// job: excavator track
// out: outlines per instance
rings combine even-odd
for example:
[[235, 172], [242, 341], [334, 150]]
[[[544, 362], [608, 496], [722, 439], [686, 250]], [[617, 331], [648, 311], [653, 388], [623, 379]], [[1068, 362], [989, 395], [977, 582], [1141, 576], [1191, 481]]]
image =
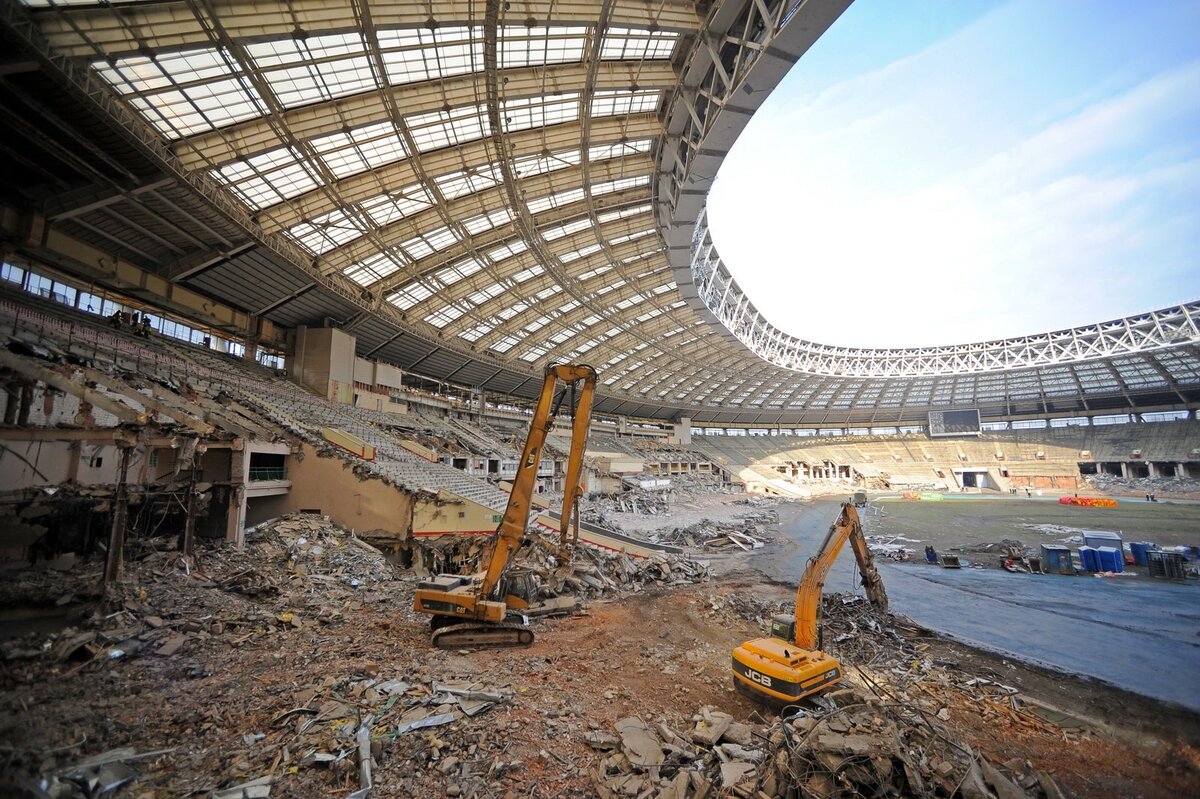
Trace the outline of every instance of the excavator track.
[[534, 633], [529, 627], [519, 624], [496, 623], [492, 624], [466, 623], [442, 627], [432, 632], [431, 641], [435, 647], [442, 649], [527, 647], [534, 643]]

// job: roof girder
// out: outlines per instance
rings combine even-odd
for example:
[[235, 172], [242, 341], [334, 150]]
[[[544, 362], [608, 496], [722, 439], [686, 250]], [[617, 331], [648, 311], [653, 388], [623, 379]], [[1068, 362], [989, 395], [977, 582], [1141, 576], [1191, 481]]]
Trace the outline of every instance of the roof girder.
[[[219, 166], [283, 146], [271, 122], [263, 118], [256, 118], [178, 140], [173, 146], [182, 162], [192, 169]], [[389, 112], [377, 89], [287, 110], [279, 121], [300, 141], [390, 121]], [[429, 113], [480, 102], [480, 75], [470, 74], [392, 87], [391, 91], [408, 115]], [[572, 63], [534, 68], [513, 68], [500, 71], [506, 83], [506, 98], [543, 95], [582, 91], [587, 73], [581, 64]], [[673, 87], [678, 77], [669, 61], [659, 60], [640, 63], [605, 61], [601, 68], [596, 89], [627, 89], [635, 85], [640, 89], [664, 89]]]
[[[191, 10], [190, 3], [130, 3], [115, 7], [59, 7], [50, 12], [32, 9], [43, 33], [57, 52], [74, 57], [94, 57], [96, 47], [109, 55], [139, 54], [145, 47], [155, 51], [179, 49], [207, 42], [207, 30]], [[331, 0], [293, 0], [284, 8], [269, 7], [252, 0], [214, 0], [206, 4], [222, 21], [230, 36], [237, 39], [291, 38], [297, 30], [310, 34], [348, 31], [349, 9]], [[427, 28], [431, 25], [480, 24], [479, 3], [471, 0], [440, 0], [435, 6], [403, 0], [373, 0], [370, 12], [377, 28]], [[702, 20], [694, 3], [674, 1], [617, 0], [613, 3], [612, 24], [624, 27], [658, 29], [691, 34], [700, 28]], [[511, 0], [503, 24], [525, 26], [528, 19], [537, 24], [595, 24], [595, 3], [578, 0], [554, 1]], [[87, 40], [81, 38], [80, 31], [87, 31]]]
[[[436, 179], [469, 169], [490, 165], [494, 156], [486, 140], [476, 140], [454, 147], [444, 148], [421, 155], [418, 159], [408, 158], [338, 180], [331, 186], [322, 186], [259, 211], [257, 216], [264, 229], [273, 232], [289, 228], [298, 223], [336, 210], [339, 206], [331, 199], [329, 190], [349, 203], [358, 202], [412, 185], [419, 181], [419, 171], [413, 161], [418, 160], [425, 173]], [[579, 137], [578, 124], [573, 122], [515, 134], [509, 138], [513, 143], [512, 157], [517, 158], [542, 154], [573, 152], [578, 147]], [[623, 140], [632, 141], [653, 137], [661, 132], [660, 122], [649, 115], [613, 118], [606, 131], [608, 135], [597, 144], [617, 144]], [[639, 154], [648, 159], [649, 155]]]
[[[440, 210], [432, 207], [377, 229], [377, 238], [386, 245], [395, 245], [440, 226], [442, 217]], [[488, 189], [463, 196], [447, 203], [446, 210], [454, 219], [465, 220], [486, 213], [508, 210], [504, 189], [498, 185]], [[326, 271], [340, 271], [380, 251], [374, 242], [359, 237], [329, 251], [320, 256], [321, 268]], [[568, 168], [530, 178], [521, 182], [522, 189], [529, 189], [531, 199], [558, 192], [580, 187], [578, 170]], [[652, 165], [647, 155], [640, 155], [605, 161], [601, 171], [604, 181], [647, 175]], [[644, 189], [645, 199], [650, 200], [648, 184]], [[471, 237], [474, 247], [481, 246], [475, 237]]]

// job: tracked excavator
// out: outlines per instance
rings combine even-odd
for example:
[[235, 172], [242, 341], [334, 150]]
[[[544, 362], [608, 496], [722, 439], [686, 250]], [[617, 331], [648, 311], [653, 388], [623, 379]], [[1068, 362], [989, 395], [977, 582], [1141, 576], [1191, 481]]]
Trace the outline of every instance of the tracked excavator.
[[818, 552], [809, 560], [797, 591], [794, 615], [783, 614], [773, 617], [770, 636], [747, 641], [732, 651], [733, 682], [736, 688], [754, 698], [771, 705], [786, 705], [831, 688], [842, 677], [842, 667], [838, 660], [821, 650], [820, 629], [821, 596], [826, 576], [844, 543], [849, 540], [861, 573], [868, 599], [879, 611], [886, 611], [888, 603], [887, 595], [866, 543], [857, 511], [852, 503], [844, 503], [837, 519], [830, 528]]
[[[568, 564], [578, 540], [578, 499], [583, 490], [580, 481], [597, 375], [591, 365], [548, 365], [504, 514], [483, 555], [484, 571], [474, 575], [441, 574], [419, 584], [414, 597], [414, 610], [431, 615], [432, 645], [444, 649], [530, 646], [535, 638], [525, 614], [537, 605], [540, 585], [533, 575], [513, 573], [510, 567], [511, 558], [525, 538], [537, 473], [546, 437], [569, 393], [573, 419], [571, 444], [564, 487], [560, 524], [559, 561]], [[564, 384], [555, 397], [559, 382]]]

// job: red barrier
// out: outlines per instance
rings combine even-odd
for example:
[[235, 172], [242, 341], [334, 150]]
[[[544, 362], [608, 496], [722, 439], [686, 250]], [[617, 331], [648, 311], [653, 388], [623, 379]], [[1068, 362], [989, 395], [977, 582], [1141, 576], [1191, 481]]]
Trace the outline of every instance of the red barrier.
[[1113, 508], [1118, 507], [1118, 501], [1110, 498], [1088, 497], [1080, 497], [1064, 496], [1059, 498], [1059, 504], [1086, 507]]

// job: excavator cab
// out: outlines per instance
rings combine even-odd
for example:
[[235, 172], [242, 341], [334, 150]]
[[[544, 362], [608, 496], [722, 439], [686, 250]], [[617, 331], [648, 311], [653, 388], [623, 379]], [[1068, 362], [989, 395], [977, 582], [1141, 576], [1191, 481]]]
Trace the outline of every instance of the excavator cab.
[[773, 617], [772, 622], [770, 636], [786, 642], [790, 642], [795, 640], [795, 632], [796, 620], [794, 615], [790, 614], [781, 614]]

